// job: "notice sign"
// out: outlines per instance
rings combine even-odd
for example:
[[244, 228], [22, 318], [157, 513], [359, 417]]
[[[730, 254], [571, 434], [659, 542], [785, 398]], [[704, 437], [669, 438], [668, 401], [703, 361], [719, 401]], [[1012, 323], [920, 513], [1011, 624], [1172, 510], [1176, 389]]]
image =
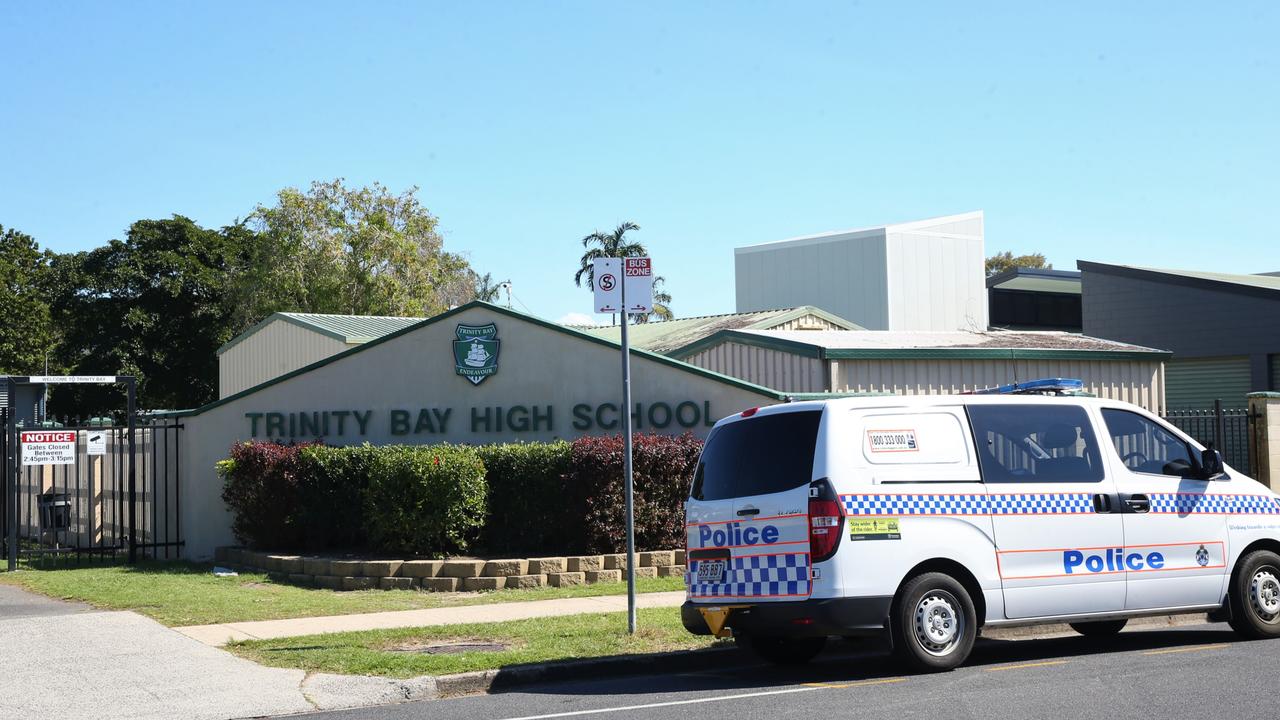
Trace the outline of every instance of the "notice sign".
[[77, 433], [73, 431], [23, 431], [21, 435], [21, 458], [23, 466], [48, 465], [74, 465], [76, 461], [76, 441]]
[[101, 431], [91, 431], [87, 433], [86, 442], [87, 455], [92, 456], [106, 456], [106, 433]]
[[653, 271], [650, 258], [624, 258], [624, 275], [626, 312], [631, 313], [637, 313], [646, 314], [652, 312], [652, 299]]

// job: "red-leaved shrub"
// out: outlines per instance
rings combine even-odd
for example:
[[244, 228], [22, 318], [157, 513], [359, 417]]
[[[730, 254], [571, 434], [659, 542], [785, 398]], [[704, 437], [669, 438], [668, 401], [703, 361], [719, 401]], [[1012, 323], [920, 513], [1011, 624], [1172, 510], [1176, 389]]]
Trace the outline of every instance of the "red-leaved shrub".
[[254, 548], [273, 550], [292, 550], [300, 547], [304, 539], [304, 529], [299, 519], [300, 501], [300, 456], [302, 449], [317, 443], [285, 444], [265, 442], [244, 442], [232, 446], [230, 458], [219, 463], [218, 470], [224, 481], [222, 497], [233, 514], [232, 530], [239, 541]]
[[[684, 543], [684, 504], [703, 444], [699, 438], [688, 433], [678, 436], [639, 433], [634, 436], [633, 461], [635, 538], [638, 550], [649, 550], [682, 547]], [[600, 437], [582, 437], [572, 443], [571, 477], [570, 488], [585, 497], [586, 514], [582, 526], [587, 551], [597, 553], [625, 552], [625, 505], [623, 475], [624, 442], [620, 435]]]

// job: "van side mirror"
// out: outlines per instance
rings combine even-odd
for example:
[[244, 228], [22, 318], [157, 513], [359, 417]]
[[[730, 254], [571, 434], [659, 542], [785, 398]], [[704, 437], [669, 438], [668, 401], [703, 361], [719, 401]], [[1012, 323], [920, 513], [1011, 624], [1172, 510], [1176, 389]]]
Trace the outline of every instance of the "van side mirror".
[[1224, 464], [1221, 453], [1214, 448], [1211, 442], [1208, 447], [1202, 451], [1201, 458], [1201, 468], [1203, 479], [1213, 479], [1224, 473]]

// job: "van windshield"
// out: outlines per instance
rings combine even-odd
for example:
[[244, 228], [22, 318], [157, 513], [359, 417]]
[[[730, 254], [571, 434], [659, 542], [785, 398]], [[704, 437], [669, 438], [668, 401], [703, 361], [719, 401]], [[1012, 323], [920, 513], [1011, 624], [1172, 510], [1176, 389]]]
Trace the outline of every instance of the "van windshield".
[[769, 414], [741, 420], [716, 428], [708, 438], [699, 463], [690, 497], [697, 500], [714, 500], [776, 493], [806, 484], [812, 480], [815, 447], [822, 410]]

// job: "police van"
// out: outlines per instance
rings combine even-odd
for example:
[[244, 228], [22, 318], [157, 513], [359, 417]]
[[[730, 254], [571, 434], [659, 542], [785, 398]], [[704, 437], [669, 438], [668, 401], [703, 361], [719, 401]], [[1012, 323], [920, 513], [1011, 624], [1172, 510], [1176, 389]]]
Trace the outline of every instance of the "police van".
[[751, 409], [718, 422], [706, 441], [686, 505], [687, 597], [681, 616], [689, 632], [730, 637], [776, 663], [804, 662], [818, 654], [829, 636], [888, 634], [895, 654], [919, 670], [949, 670], [966, 660], [980, 628], [1065, 621], [1084, 636], [1118, 634], [1129, 618], [1142, 615], [1210, 612], [1248, 638], [1280, 637], [1280, 495], [1223, 464], [1220, 452], [1203, 447], [1152, 413], [1123, 402], [1073, 395], [1080, 381], [1049, 379], [967, 395], [845, 398]]

